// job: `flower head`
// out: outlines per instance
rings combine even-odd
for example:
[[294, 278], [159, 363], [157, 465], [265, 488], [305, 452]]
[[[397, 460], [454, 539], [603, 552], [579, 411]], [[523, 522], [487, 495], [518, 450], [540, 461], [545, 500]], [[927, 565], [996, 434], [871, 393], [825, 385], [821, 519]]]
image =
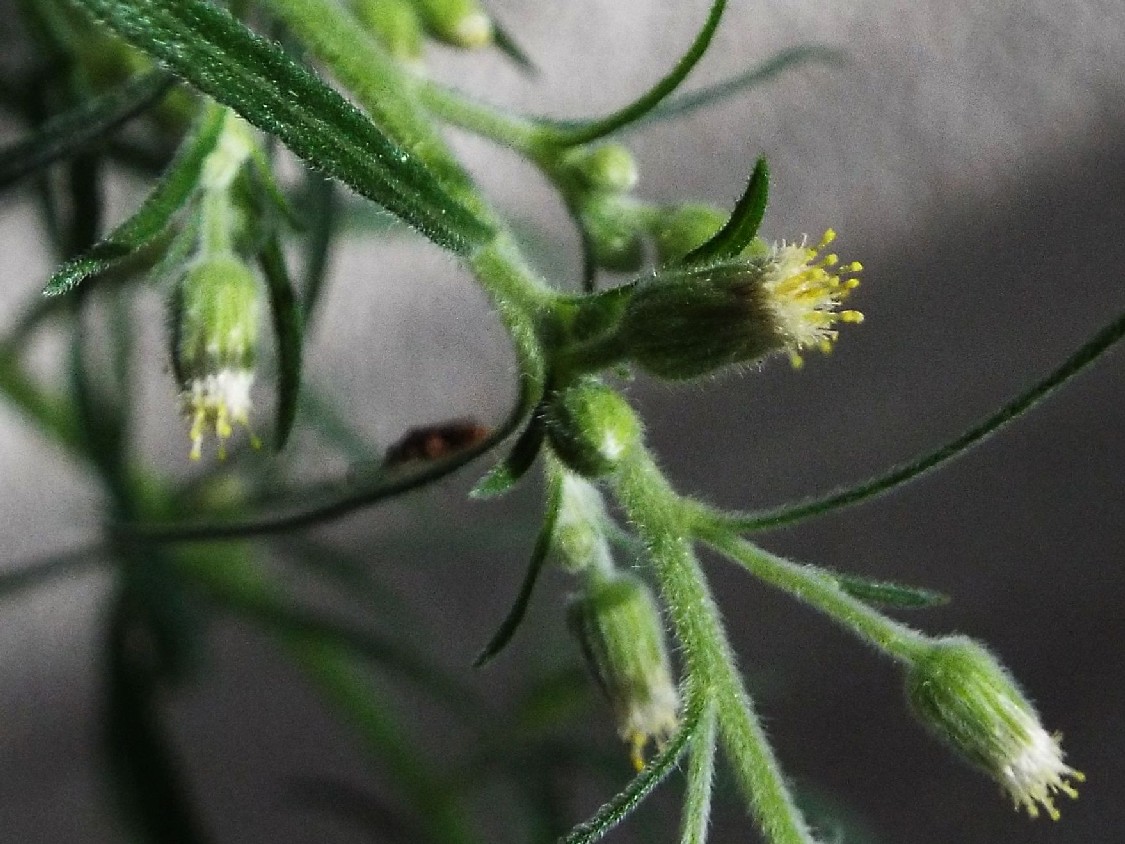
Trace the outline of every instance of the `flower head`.
[[950, 637], [938, 641], [910, 669], [907, 679], [907, 694], [918, 716], [934, 731], [968, 759], [992, 775], [1012, 799], [1016, 809], [1024, 808], [1032, 818], [1039, 816], [1041, 806], [1053, 820], [1060, 816], [1053, 800], [1059, 792], [1075, 799], [1078, 795], [1072, 783], [1085, 781], [1084, 775], [1064, 763], [1059, 734], [1047, 734], [1035, 711], [1003, 666], [981, 645], [964, 637]]
[[608, 577], [592, 579], [584, 591], [571, 601], [568, 614], [570, 628], [578, 639], [591, 672], [613, 708], [619, 736], [630, 745], [632, 761], [639, 771], [644, 766], [644, 748], [653, 739], [659, 745], [667, 740], [678, 726], [679, 694], [672, 679], [664, 632], [659, 611], [647, 586], [635, 576], [616, 572]]
[[784, 241], [773, 246], [762, 263], [764, 269], [761, 284], [764, 300], [775, 316], [777, 330], [785, 341], [785, 348], [794, 366], [802, 365], [801, 351], [814, 347], [825, 353], [830, 351], [838, 336], [835, 326], [838, 322], [862, 323], [863, 314], [857, 310], [840, 309], [840, 305], [860, 283], [854, 275], [863, 269], [859, 261], [841, 265], [836, 253], [821, 254], [836, 238], [835, 230], [828, 229], [815, 248], [807, 247], [805, 238], [798, 244], [788, 244]]
[[[250, 391], [254, 381], [253, 363], [256, 349], [259, 317], [258, 282], [251, 270], [232, 254], [203, 258], [192, 266], [181, 281], [173, 306], [174, 342], [173, 359], [181, 386], [180, 401], [182, 410], [189, 423], [189, 434], [192, 444], [190, 455], [195, 461], [201, 457], [203, 440], [208, 430], [213, 430], [218, 442], [220, 458], [225, 456], [225, 442], [232, 436], [234, 424], [249, 428], [251, 402]], [[258, 440], [251, 433], [251, 442], [257, 448]]]
[[859, 323], [863, 318], [861, 312], [840, 307], [859, 283], [855, 276], [862, 268], [858, 261], [841, 265], [836, 253], [821, 254], [836, 235], [830, 229], [814, 248], [801, 243], [753, 244], [743, 256], [716, 264], [663, 270], [637, 288], [625, 309], [618, 337], [622, 352], [654, 375], [676, 380], [703, 376], [729, 365], [756, 364], [777, 353], [786, 353], [795, 367], [803, 364], [802, 353], [811, 347], [828, 353], [836, 340], [838, 322]]

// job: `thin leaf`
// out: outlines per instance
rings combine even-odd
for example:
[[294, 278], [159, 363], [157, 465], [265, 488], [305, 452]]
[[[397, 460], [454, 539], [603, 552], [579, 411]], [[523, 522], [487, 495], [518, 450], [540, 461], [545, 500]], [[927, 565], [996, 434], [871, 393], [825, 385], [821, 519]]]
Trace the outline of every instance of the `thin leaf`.
[[275, 450], [281, 451], [287, 442], [296, 416], [301, 385], [302, 366], [303, 322], [302, 312], [290, 279], [277, 234], [271, 234], [258, 258], [267, 282], [270, 305], [277, 345], [278, 362], [277, 403], [274, 443]]
[[38, 172], [54, 162], [78, 153], [101, 141], [111, 132], [160, 100], [172, 86], [172, 78], [162, 71], [153, 71], [133, 78], [121, 86], [101, 95], [85, 101], [78, 106], [49, 120], [28, 137], [0, 151], [0, 191], [20, 179]]
[[486, 499], [500, 496], [511, 490], [533, 464], [540, 451], [546, 432], [545, 424], [541, 412], [535, 411], [524, 431], [517, 440], [508, 456], [485, 475], [470, 491], [471, 498]]
[[1094, 362], [1125, 337], [1125, 311], [1095, 334], [1061, 365], [1042, 380], [1006, 404], [998, 411], [952, 440], [915, 459], [895, 466], [885, 473], [860, 484], [839, 489], [824, 496], [766, 511], [746, 513], [727, 513], [704, 506], [695, 508], [695, 513], [702, 521], [729, 530], [742, 533], [772, 529], [820, 515], [876, 497], [914, 480], [959, 457], [1034, 407]]
[[667, 99], [641, 119], [633, 123], [629, 128], [635, 128], [647, 123], [680, 117], [715, 104], [772, 79], [783, 72], [805, 62], [820, 62], [840, 66], [847, 58], [847, 52], [826, 45], [806, 44], [785, 50], [744, 73], [723, 82], [695, 91]]
[[529, 56], [520, 46], [511, 34], [509, 30], [492, 17], [493, 29], [493, 41], [496, 47], [521, 70], [528, 74], [535, 74], [539, 71]]
[[106, 271], [148, 244], [165, 231], [174, 215], [192, 195], [205, 159], [214, 147], [222, 127], [222, 112], [214, 108], [201, 120], [193, 133], [184, 143], [156, 186], [135, 213], [87, 252], [68, 262], [54, 273], [44, 289], [44, 295], [53, 296], [67, 292], [89, 276]]
[[72, 551], [52, 554], [44, 558], [23, 563], [0, 572], [0, 598], [4, 598], [27, 589], [36, 587], [57, 578], [72, 575], [90, 567], [104, 565], [106, 561], [101, 548], [96, 545]]
[[515, 601], [498, 629], [473, 662], [474, 668], [481, 668], [497, 656], [510, 641], [524, 618], [540, 573], [549, 553], [552, 543], [562, 497], [561, 473], [555, 472], [552, 476], [546, 499], [543, 520], [533, 548], [526, 572]]
[[[306, 324], [310, 324], [314, 312], [320, 301], [326, 278], [331, 250], [334, 243], [340, 216], [340, 200], [335, 183], [325, 179], [319, 174], [309, 171], [306, 175], [303, 203], [308, 209], [308, 219], [306, 237], [303, 252], [302, 291], [301, 300]], [[365, 202], [362, 207], [369, 210], [373, 205]], [[389, 220], [397, 222], [397, 218], [388, 215]]]
[[425, 464], [419, 471], [408, 474], [389, 476], [379, 474], [368, 482], [356, 485], [341, 494], [337, 484], [316, 487], [291, 492], [274, 505], [278, 512], [267, 513], [239, 521], [234, 521], [161, 524], [152, 522], [118, 523], [114, 530], [152, 542], [177, 542], [254, 536], [301, 528], [337, 519], [357, 510], [431, 484], [461, 468], [496, 446], [523, 424], [530, 410], [529, 403], [536, 392], [526, 384], [507, 419], [486, 438], [446, 459]]
[[491, 239], [492, 227], [453, 197], [414, 153], [394, 143], [371, 120], [311, 72], [288, 57], [280, 46], [253, 33], [222, 7], [199, 0], [79, 0], [82, 5], [137, 48], [143, 50], [208, 95], [238, 112], [249, 122], [281, 140], [299, 157], [387, 208], [441, 246], [463, 254]]
[[854, 575], [835, 574], [839, 587], [851, 596], [872, 604], [903, 609], [929, 608], [946, 604], [950, 601], [949, 596], [929, 589], [876, 580]]
[[706, 844], [710, 817], [716, 743], [716, 728], [715, 707], [708, 704], [702, 717], [699, 728], [690, 745], [682, 820], [681, 844]]
[[642, 118], [673, 92], [690, 73], [708, 49], [726, 6], [726, 0], [714, 0], [705, 23], [688, 49], [671, 71], [651, 89], [632, 103], [603, 118], [585, 122], [562, 123], [544, 127], [553, 142], [565, 146], [585, 144], [610, 134]]
[[591, 844], [603, 837], [635, 810], [644, 799], [676, 768], [680, 758], [698, 729], [706, 704], [702, 699], [690, 705], [680, 728], [657, 757], [620, 792], [598, 810], [591, 819], [572, 828], [566, 835], [559, 839], [559, 844]]
[[129, 651], [137, 620], [126, 598], [118, 600], [111, 619], [108, 642], [107, 695], [104, 730], [111, 771], [122, 805], [144, 840], [157, 844], [199, 844], [208, 840], [187, 795], [187, 784], [164, 731], [155, 699], [156, 687], [150, 671]]
[[745, 190], [725, 225], [710, 239], [685, 256], [682, 262], [687, 265], [713, 263], [737, 257], [756, 235], [765, 213], [768, 197], [769, 173], [765, 158], [758, 158]]

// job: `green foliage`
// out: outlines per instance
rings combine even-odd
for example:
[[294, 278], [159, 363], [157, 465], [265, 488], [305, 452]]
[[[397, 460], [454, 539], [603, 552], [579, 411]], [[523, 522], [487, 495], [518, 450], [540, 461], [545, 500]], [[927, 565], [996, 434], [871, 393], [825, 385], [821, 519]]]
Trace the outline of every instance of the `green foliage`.
[[[1081, 781], [1006, 670], [976, 643], [918, 632], [882, 612], [943, 604], [940, 593], [785, 560], [742, 536], [799, 521], [890, 492], [965, 453], [1051, 394], [1125, 338], [1125, 314], [1113, 319], [1055, 371], [955, 440], [858, 485], [758, 513], [726, 513], [674, 490], [646, 445], [642, 422], [620, 387], [637, 368], [673, 380], [699, 379], [715, 370], [834, 342], [837, 322], [858, 322], [861, 314], [837, 309], [858, 268], [803, 246], [771, 247], [757, 236], [769, 201], [769, 170], [761, 157], [730, 214], [693, 199], [658, 206], [637, 195], [637, 162], [624, 144], [594, 141], [717, 102], [805, 62], [839, 62], [840, 53], [814, 44], [789, 50], [727, 83], [672, 97], [709, 49], [727, 3], [717, 0], [685, 54], [653, 88], [609, 116], [572, 122], [513, 114], [429, 81], [414, 70], [425, 57], [425, 33], [462, 48], [493, 45], [526, 71], [529, 57], [476, 0], [400, 0], [396, 4], [299, 0], [224, 5], [206, 0], [74, 0], [75, 8], [28, 0], [29, 28], [66, 72], [51, 80], [72, 107], [52, 116], [17, 107], [25, 97], [2, 79], [0, 99], [36, 127], [0, 154], [0, 190], [24, 178], [33, 182], [53, 248], [67, 259], [46, 284], [47, 296], [20, 312], [0, 346], [0, 396], [98, 480], [104, 494], [104, 537], [80, 553], [39, 559], [0, 576], [0, 595], [10, 597], [96, 562], [108, 569], [116, 596], [104, 632], [104, 747], [123, 812], [141, 841], [210, 841], [195, 802], [209, 784], [192, 782], [163, 721], [163, 696], [206, 670], [205, 622], [219, 613], [262, 631], [351, 725], [394, 795], [377, 829], [421, 842], [478, 843], [473, 793], [508, 784], [515, 821], [535, 840], [560, 834], [570, 809], [554, 798], [561, 767], [621, 781], [616, 755], [558, 734], [574, 720], [596, 717], [569, 655], [542, 669], [549, 677], [508, 717], [417, 641], [426, 627], [357, 561], [306, 535], [279, 543], [233, 542], [314, 527], [431, 485], [515, 439], [507, 453], [471, 491], [479, 499], [538, 488], [523, 480], [538, 463], [545, 473], [545, 501], [524, 577], [508, 614], [475, 660], [483, 667], [513, 641], [548, 564], [573, 579], [572, 620], [633, 753], [639, 774], [561, 841], [590, 844], [627, 819], [687, 755], [681, 842], [706, 842], [714, 778], [729, 774], [768, 844], [814, 844], [813, 834], [766, 737], [696, 553], [701, 544], [831, 619], [902, 667], [916, 713], [1032, 811]], [[404, 222], [455, 256], [486, 295], [515, 352], [515, 402], [495, 425], [462, 420], [414, 429], [421, 446], [382, 448], [302, 371], [338, 239], [387, 233], [387, 220]], [[185, 480], [138, 452], [129, 435], [138, 398], [137, 299], [160, 284], [175, 289], [167, 333], [196, 455], [205, 422], [223, 442], [249, 415], [259, 293], [268, 303], [276, 349], [274, 447], [268, 455], [240, 453]], [[583, 243], [582, 294], [531, 269], [518, 239], [443, 140], [438, 121], [474, 132], [524, 156], [559, 194]], [[383, 686], [394, 683], [453, 717], [473, 751], [467, 759], [429, 759]], [[155, 180], [140, 207], [107, 235], [100, 232], [103, 178], [121, 163]], [[354, 468], [345, 478], [297, 482], [287, 456], [309, 437]], [[49, 324], [67, 337], [65, 379], [32, 374], [21, 353]], [[311, 588], [343, 596], [372, 617], [366, 625], [318, 608], [265, 559], [285, 555]], [[299, 173], [291, 180], [272, 154], [277, 141], [297, 155]], [[637, 572], [617, 570], [611, 540], [623, 539]], [[597, 293], [602, 270], [639, 274]], [[98, 56], [124, 62], [125, 80], [107, 78]], [[113, 135], [127, 122], [143, 140], [131, 150]], [[182, 98], [171, 121], [161, 102], [189, 88], [203, 96]], [[186, 296], [182, 285], [203, 275], [209, 297]], [[156, 135], [180, 136], [165, 167]], [[663, 621], [680, 658], [675, 683]], [[509, 531], [524, 547], [533, 531], [521, 523]], [[217, 364], [239, 366], [236, 387]], [[642, 754], [649, 738], [659, 745], [648, 763]], [[250, 28], [281, 34], [285, 47]]]

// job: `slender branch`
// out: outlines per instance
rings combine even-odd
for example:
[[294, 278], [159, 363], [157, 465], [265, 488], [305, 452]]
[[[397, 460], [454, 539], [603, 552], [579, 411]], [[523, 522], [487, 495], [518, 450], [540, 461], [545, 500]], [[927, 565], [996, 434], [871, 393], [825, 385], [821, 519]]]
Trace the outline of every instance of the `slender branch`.
[[813, 844], [812, 835], [785, 783], [782, 773], [739, 673], [718, 610], [690, 544], [679, 498], [647, 453], [638, 447], [614, 479], [620, 501], [646, 544], [682, 649], [689, 682], [710, 688], [718, 723], [730, 761], [758, 824], [772, 844]]
[[765, 511], [744, 513], [730, 513], [693, 502], [694, 518], [728, 530], [743, 533], [768, 530], [795, 523], [876, 497], [917, 479], [966, 453], [1043, 401], [1093, 363], [1125, 337], [1125, 313], [1122, 313], [1098, 332], [1049, 375], [1006, 404], [999, 410], [951, 441], [913, 460], [894, 466], [885, 473], [858, 485], [842, 488], [823, 496]]
[[824, 613], [896, 659], [909, 663], [927, 647], [928, 638], [905, 625], [884, 615], [866, 603], [852, 596], [842, 588], [832, 574], [814, 566], [798, 564], [770, 553], [721, 529], [704, 527], [698, 530], [699, 537], [732, 560], [741, 564], [756, 577], [793, 595]]

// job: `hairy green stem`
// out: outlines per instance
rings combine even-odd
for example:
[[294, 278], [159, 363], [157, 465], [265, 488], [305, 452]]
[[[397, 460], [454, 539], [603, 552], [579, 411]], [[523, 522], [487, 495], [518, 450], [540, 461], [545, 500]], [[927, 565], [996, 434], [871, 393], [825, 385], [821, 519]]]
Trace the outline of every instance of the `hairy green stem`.
[[928, 648], [929, 638], [911, 628], [886, 616], [866, 603], [848, 594], [831, 573], [814, 566], [795, 563], [773, 554], [721, 528], [704, 526], [696, 529], [697, 535], [717, 550], [742, 565], [756, 577], [787, 592], [824, 613], [894, 658], [905, 663], [910, 663]]
[[757, 822], [771, 844], [813, 844], [812, 834], [793, 800], [736, 665], [718, 610], [691, 546], [688, 523], [682, 518], [681, 502], [649, 455], [638, 447], [615, 478], [619, 499], [648, 547], [666, 605], [682, 647], [686, 672], [691, 682], [710, 689], [727, 755], [752, 809]]

